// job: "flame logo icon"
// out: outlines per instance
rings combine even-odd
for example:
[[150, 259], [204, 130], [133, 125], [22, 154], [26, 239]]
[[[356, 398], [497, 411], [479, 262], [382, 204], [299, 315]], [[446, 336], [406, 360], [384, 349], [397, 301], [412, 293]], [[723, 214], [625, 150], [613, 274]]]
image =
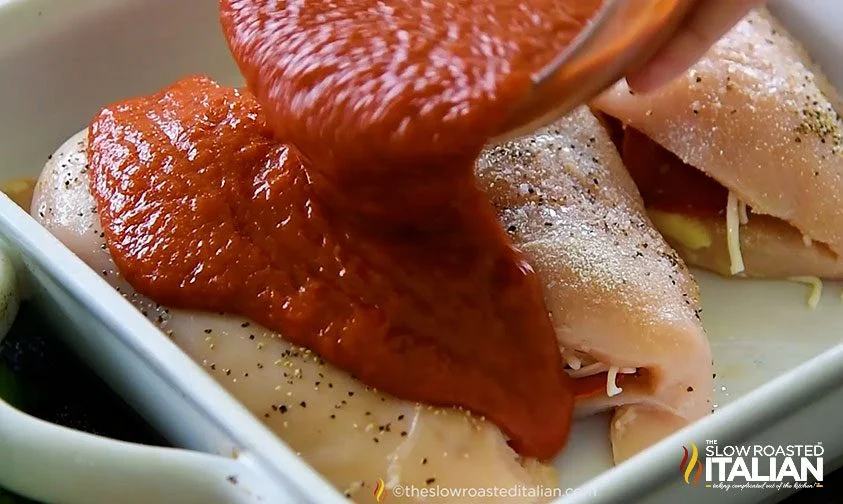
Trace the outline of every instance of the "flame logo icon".
[[680, 474], [684, 474], [684, 480], [686, 484], [691, 484], [691, 474], [696, 470], [693, 480], [694, 487], [697, 486], [702, 473], [702, 465], [699, 459], [698, 447], [692, 442], [690, 443], [691, 449], [690, 455], [688, 449], [683, 446], [684, 455], [680, 464]]
[[383, 479], [379, 479], [376, 484], [374, 490], [373, 494], [375, 498], [376, 502], [381, 503], [385, 498], [385, 484]]

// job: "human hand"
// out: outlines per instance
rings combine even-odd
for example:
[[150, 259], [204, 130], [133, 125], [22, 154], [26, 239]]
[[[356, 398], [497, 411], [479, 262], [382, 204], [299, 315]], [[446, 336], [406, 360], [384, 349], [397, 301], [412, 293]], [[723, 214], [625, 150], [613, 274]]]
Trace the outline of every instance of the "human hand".
[[627, 82], [634, 91], [644, 93], [651, 91], [670, 81], [684, 72], [695, 63], [724, 35], [755, 7], [764, 4], [766, 0], [680, 0], [695, 2], [677, 33], [641, 68], [627, 75]]

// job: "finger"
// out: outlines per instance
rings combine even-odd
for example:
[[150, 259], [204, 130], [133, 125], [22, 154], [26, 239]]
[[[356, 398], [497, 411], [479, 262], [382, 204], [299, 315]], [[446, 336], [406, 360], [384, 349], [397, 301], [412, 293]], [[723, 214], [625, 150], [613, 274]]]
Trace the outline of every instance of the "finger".
[[714, 44], [755, 7], [764, 3], [764, 0], [697, 0], [696, 4], [689, 13], [687, 19], [670, 41], [658, 51], [654, 57], [640, 69], [633, 72], [627, 76], [627, 82], [634, 91], [644, 93], [654, 90], [680, 75], [700, 59]]

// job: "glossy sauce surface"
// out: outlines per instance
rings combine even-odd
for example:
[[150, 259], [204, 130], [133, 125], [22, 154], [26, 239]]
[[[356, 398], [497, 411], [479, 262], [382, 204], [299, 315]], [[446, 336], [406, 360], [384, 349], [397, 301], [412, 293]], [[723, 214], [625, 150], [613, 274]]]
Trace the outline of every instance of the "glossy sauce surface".
[[[391, 176], [416, 169], [432, 180], [431, 171], [453, 173], [454, 158], [472, 157], [488, 139], [500, 133], [516, 103], [532, 86], [531, 77], [565, 49], [605, 0], [401, 0], [301, 1], [220, 0], [222, 28], [245, 80], [265, 110], [270, 124], [280, 137], [296, 145], [310, 157], [332, 158], [319, 169], [336, 173], [350, 168], [353, 181], [370, 171], [388, 172]], [[463, 173], [468, 164], [461, 163]]]
[[565, 371], [537, 276], [504, 234], [493, 208], [474, 181], [473, 160], [503, 120], [508, 101], [529, 84], [530, 73], [566, 45], [602, 2], [466, 2], [250, 2], [222, 0], [222, 25], [251, 92], [222, 88], [203, 76], [185, 79], [154, 95], [128, 100], [104, 109], [91, 125], [89, 139], [92, 186], [111, 253], [122, 274], [140, 292], [165, 305], [241, 314], [277, 331], [368, 384], [402, 398], [434, 405], [462, 407], [495, 421], [521, 455], [549, 459], [563, 447], [568, 434], [575, 390]]

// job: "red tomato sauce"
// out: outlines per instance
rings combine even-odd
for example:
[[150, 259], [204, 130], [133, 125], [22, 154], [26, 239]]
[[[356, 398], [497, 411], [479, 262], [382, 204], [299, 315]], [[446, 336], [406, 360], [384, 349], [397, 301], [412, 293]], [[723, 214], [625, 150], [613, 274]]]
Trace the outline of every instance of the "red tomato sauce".
[[169, 306], [240, 314], [267, 326], [370, 385], [401, 398], [440, 406], [460, 406], [495, 421], [518, 453], [543, 459], [554, 457], [566, 443], [576, 392], [566, 372], [536, 274], [506, 236], [492, 207], [473, 179], [474, 158], [505, 121], [508, 103], [529, 85], [530, 75], [571, 41], [602, 1], [426, 1], [278, 2], [221, 0], [222, 26], [250, 91], [221, 87], [205, 77], [186, 78], [155, 94], [118, 103], [103, 110], [90, 125], [88, 152], [94, 193], [110, 251], [120, 272], [139, 292]]
[[664, 148], [641, 132], [631, 127], [623, 128], [618, 121], [610, 118], [604, 118], [609, 124], [613, 138], [621, 153], [625, 165], [636, 184], [647, 208], [695, 216], [722, 216], [725, 212], [728, 196], [728, 190], [718, 182], [701, 171], [685, 163], [677, 156]]

